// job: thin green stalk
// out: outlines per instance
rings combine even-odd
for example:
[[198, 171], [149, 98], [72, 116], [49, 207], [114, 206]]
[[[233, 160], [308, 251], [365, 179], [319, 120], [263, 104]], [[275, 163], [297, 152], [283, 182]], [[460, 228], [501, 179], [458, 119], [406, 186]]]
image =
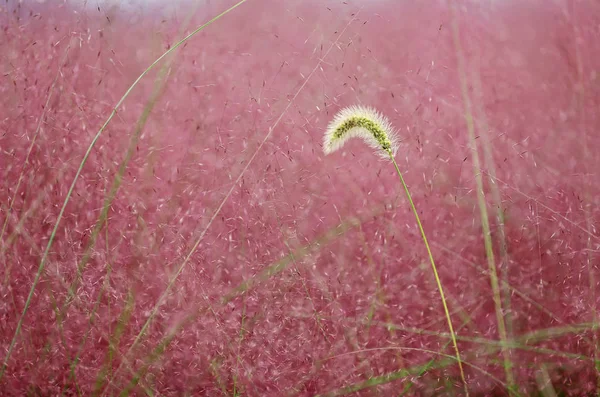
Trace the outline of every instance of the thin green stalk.
[[[355, 393], [362, 390], [384, 384], [407, 377], [421, 374], [433, 367], [431, 361], [425, 364], [387, 373], [362, 382], [353, 384], [324, 394], [319, 394], [314, 397], [335, 397]], [[428, 349], [405, 347], [399, 347], [393, 346], [380, 348], [364, 349], [363, 352], [373, 351], [390, 350], [419, 351], [445, 358], [446, 359], [434, 367], [440, 368], [444, 367], [456, 360], [456, 357]], [[504, 385], [502, 381], [484, 369], [468, 362], [464, 362], [464, 364], [481, 373], [498, 383]], [[356, 352], [350, 352], [327, 358], [327, 360], [358, 353]]]
[[483, 90], [481, 86], [481, 79], [478, 74], [473, 80], [476, 91], [478, 91], [481, 99], [477, 104], [476, 108], [479, 114], [478, 120], [483, 149], [485, 166], [488, 170], [489, 187], [491, 192], [496, 213], [497, 229], [498, 234], [497, 239], [500, 252], [500, 272], [503, 285], [502, 291], [503, 295], [503, 308], [505, 313], [505, 317], [507, 336], [509, 339], [513, 337], [513, 325], [511, 293], [508, 287], [509, 279], [509, 258], [507, 245], [505, 216], [499, 187], [495, 182], [497, 173], [492, 151], [492, 146], [488, 132], [489, 128], [483, 104]]
[[[436, 361], [436, 358], [431, 358], [430, 361], [421, 367], [421, 371], [417, 375], [417, 377], [421, 377], [432, 368]], [[413, 382], [408, 382], [405, 386], [401, 392], [398, 397], [406, 396], [414, 384]], [[459, 329], [467, 326], [471, 321], [471, 317], [467, 317], [460, 326]], [[445, 350], [452, 341], [453, 340], [449, 340], [444, 343], [442, 350]], [[395, 328], [391, 327], [387, 329], [391, 332]]]
[[[481, 174], [481, 168], [476, 141], [474, 122], [471, 108], [472, 108], [466, 80], [464, 60], [460, 43], [458, 24], [455, 16], [453, 23], [453, 36], [458, 58], [458, 67], [461, 89], [465, 110], [465, 116], [473, 160], [473, 166], [477, 189], [478, 206], [479, 206], [485, 248], [488, 264], [493, 297], [500, 339], [507, 346], [509, 345], [508, 340], [505, 321], [502, 308], [501, 296], [494, 256], [489, 220], [483, 185], [483, 180]], [[510, 350], [506, 347], [502, 350], [503, 355], [505, 374], [509, 392], [512, 396], [516, 390], [516, 386], [512, 370], [513, 366], [510, 355]]]
[[[170, 279], [165, 289], [154, 306], [142, 328], [123, 357], [127, 358], [140, 342], [161, 306], [180, 275], [192, 257], [199, 247], [210, 227], [221, 211], [224, 205], [240, 182], [242, 178], [261, 150], [296, 99], [307, 84], [310, 79], [316, 72], [323, 61], [328, 55], [351, 24], [358, 17], [358, 11], [341, 31], [325, 53], [322, 59], [319, 60], [313, 69], [304, 80], [284, 109], [265, 135], [254, 152], [249, 158], [234, 182], [217, 207], [187, 254]], [[155, 350], [152, 356], [152, 360], [156, 359], [169, 344], [175, 334], [170, 334]], [[145, 365], [134, 377], [129, 384], [123, 391], [126, 395], [132, 386], [133, 388], [140, 380], [138, 374], [144, 372], [148, 369]], [[232, 10], [247, 0], [242, 0], [234, 6], [211, 20], [206, 25], [214, 21]], [[119, 366], [114, 374], [118, 374], [122, 366]], [[176, 44], [179, 45], [190, 36], [189, 35], [184, 39]], [[109, 385], [115, 377], [109, 381]]]
[[453, 327], [452, 322], [439, 276], [432, 253], [416, 208], [413, 201], [407, 185], [405, 182], [401, 172], [390, 150], [389, 154], [405, 191], [416, 220], [424, 243], [428, 253], [429, 258], [437, 285], [440, 295], [449, 329], [454, 349], [465, 391], [465, 395], [468, 397], [469, 394], [461, 358], [457, 343], [456, 336]]
[[112, 371], [113, 362], [118, 351], [119, 344], [128, 324], [129, 324], [135, 305], [135, 297], [131, 290], [128, 293], [125, 305], [117, 321], [115, 329], [113, 334], [109, 336], [109, 345], [101, 368], [97, 375], [93, 391], [91, 395], [94, 396], [98, 396], [103, 389], [107, 380], [107, 379]]
[[330, 229], [326, 232], [307, 245], [296, 248], [293, 252], [289, 254], [267, 267], [260, 273], [244, 281], [221, 298], [214, 309], [211, 305], [205, 306], [203, 305], [195, 309], [187, 316], [182, 320], [173, 326], [160, 342], [145, 358], [142, 366], [136, 373], [130, 383], [126, 386], [124, 391], [130, 391], [143, 378], [150, 367], [162, 354], [182, 329], [194, 322], [204, 314], [211, 310], [225, 307], [230, 302], [237, 298], [242, 296], [257, 286], [290, 268], [296, 259], [311, 255], [324, 247], [349, 231], [357, 227], [366, 220], [381, 214], [381, 211], [375, 211], [360, 219], [352, 217]]
[[[586, 124], [585, 95], [586, 87], [583, 68], [584, 68], [580, 45], [575, 41], [574, 45], [578, 79], [580, 87], [575, 98], [577, 110], [579, 117], [579, 132], [582, 136], [582, 146], [583, 154], [584, 174], [583, 195], [584, 199], [582, 204], [586, 225], [586, 229], [591, 232], [593, 229], [593, 222], [590, 207], [593, 202], [589, 189], [589, 175], [591, 175], [588, 165], [591, 161], [590, 157]], [[587, 242], [586, 262], [589, 278], [589, 294], [591, 318], [593, 325], [592, 332], [592, 336], [594, 343], [594, 353], [596, 376], [596, 395], [600, 397], [600, 343], [598, 335], [599, 324], [596, 301], [596, 280], [592, 256], [594, 251], [590, 233], [588, 233]], [[575, 24], [573, 24], [576, 34], [578, 29]]]
[[139, 76], [132, 84], [117, 103], [109, 116], [94, 137], [88, 147], [73, 179], [63, 203], [45, 249], [29, 293], [10, 344], [1, 368], [0, 369], [0, 382], [5, 373], [12, 352], [15, 346], [35, 291], [45, 267], [52, 246], [65, 211], [81, 173], [95, 145], [110, 122], [117, 112], [117, 110], [145, 75], [159, 63], [163, 59], [172, 52], [173, 52], [185, 42], [209, 25], [248, 0], [241, 0], [228, 9], [207, 22], [196, 29], [165, 52], [159, 57], [146, 69]]

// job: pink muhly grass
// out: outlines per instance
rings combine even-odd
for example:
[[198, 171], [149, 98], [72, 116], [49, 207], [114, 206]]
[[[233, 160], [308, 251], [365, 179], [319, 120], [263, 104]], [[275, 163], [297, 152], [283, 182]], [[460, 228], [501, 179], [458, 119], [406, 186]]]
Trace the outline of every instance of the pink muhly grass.
[[[327, 4], [263, 0], [248, 2], [180, 46], [172, 60], [164, 86], [159, 85], [162, 63], [147, 73], [121, 105], [91, 151], [66, 206], [10, 357], [6, 356], [63, 202], [92, 139], [135, 79], [183, 36], [184, 15], [191, 15], [190, 29], [223, 12], [222, 6], [206, 4], [194, 15], [184, 3], [171, 10], [117, 6], [8, 2], [0, 10], [0, 114], [0, 351], [7, 364], [0, 386], [6, 395], [243, 395], [247, 396], [316, 395], [461, 395], [463, 385], [445, 315], [439, 310], [440, 297], [413, 213], [398, 190], [398, 176], [388, 163], [362, 153], [365, 146], [349, 141], [332, 156], [323, 156], [323, 133], [341, 103], [367, 102], [383, 111], [402, 141], [394, 159], [412, 193], [443, 286], [470, 394], [506, 395], [510, 387], [505, 364], [508, 357], [519, 393], [596, 394], [598, 390], [598, 222], [600, 189], [593, 175], [599, 164], [597, 58], [600, 9], [592, 2], [578, 4], [502, 2], [484, 5], [466, 0], [454, 16], [445, 4], [426, 7], [417, 2]], [[462, 83], [470, 100], [473, 137], [468, 134]], [[451, 22], [456, 21], [464, 65], [460, 68]], [[492, 286], [490, 251], [496, 260], [498, 289]], [[506, 325], [506, 340], [500, 334], [498, 295]], [[482, 224], [480, 194], [484, 195], [489, 231]], [[135, 129], [153, 97], [155, 101], [140, 131]], [[111, 189], [118, 177], [120, 185], [108, 207]], [[480, 167], [474, 166], [473, 147], [480, 151]]]

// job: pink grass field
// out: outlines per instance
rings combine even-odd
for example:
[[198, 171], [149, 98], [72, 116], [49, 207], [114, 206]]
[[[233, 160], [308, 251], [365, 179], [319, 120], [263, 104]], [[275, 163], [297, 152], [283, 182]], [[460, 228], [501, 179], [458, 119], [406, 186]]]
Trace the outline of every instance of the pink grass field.
[[[205, 28], [168, 55], [139, 81], [95, 142], [71, 192], [71, 186], [88, 149], [115, 106], [142, 72], [180, 39], [236, 3], [229, 0], [154, 6], [81, 2], [4, 0], [0, 5], [0, 354], [4, 367], [0, 380], [0, 396], [316, 396], [460, 396], [465, 394], [440, 297], [419, 230], [393, 166], [356, 139], [327, 157], [321, 145], [327, 124], [341, 107], [358, 104], [377, 107], [394, 124], [402, 141], [396, 159], [411, 192], [433, 251], [458, 341], [470, 396], [508, 396], [510, 387], [503, 361], [508, 356], [515, 384], [512, 395], [597, 395], [600, 391], [600, 269], [600, 131], [600, 3], [590, 0], [385, 1], [249, 0]], [[510, 343], [503, 355], [476, 183], [481, 176], [500, 286], [502, 310]], [[473, 148], [477, 150], [481, 168], [475, 170]]]

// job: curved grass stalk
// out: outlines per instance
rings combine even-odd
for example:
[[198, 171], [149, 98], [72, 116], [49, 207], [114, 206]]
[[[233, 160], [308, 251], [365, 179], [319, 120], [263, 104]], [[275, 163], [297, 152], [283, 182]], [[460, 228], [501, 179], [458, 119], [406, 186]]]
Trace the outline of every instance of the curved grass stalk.
[[[101, 214], [97, 223], [91, 234], [90, 240], [77, 267], [77, 273], [75, 279], [68, 288], [69, 295], [61, 310], [62, 316], [66, 316], [66, 311], [71, 303], [76, 297], [74, 293], [76, 286], [80, 281], [82, 272], [89, 259], [103, 225], [108, 222], [108, 213], [115, 198], [118, 190], [121, 184], [124, 173], [138, 144], [139, 139], [152, 111], [164, 92], [166, 86], [170, 75], [170, 71], [176, 54], [173, 52], [169, 58], [167, 58], [159, 71], [155, 81], [153, 90], [135, 126], [131, 136], [128, 148], [114, 179], [110, 190], [105, 199], [105, 202]], [[120, 339], [124, 326], [120, 322], [116, 332], [118, 333], [109, 337], [111, 341], [105, 362], [97, 377], [93, 395], [96, 396], [104, 385], [104, 381], [108, 374], [108, 369], [113, 358], [116, 344], [112, 343], [113, 339], [117, 340]], [[186, 19], [185, 25], [186, 27], [195, 12], [191, 12]], [[128, 297], [126, 308], [130, 306]], [[131, 315], [125, 311], [121, 314]], [[104, 230], [108, 230], [107, 224]]]
[[7, 352], [4, 360], [0, 369], [0, 382], [6, 371], [11, 354], [14, 349], [18, 337], [25, 317], [31, 304], [34, 293], [45, 267], [52, 246], [63, 216], [74, 190], [75, 186], [90, 155], [95, 145], [113, 117], [116, 115], [118, 109], [141, 80], [163, 59], [178, 48], [188, 40], [206, 27], [247, 1], [248, 0], [241, 0], [228, 9], [197, 28], [162, 54], [146, 69], [141, 74], [132, 84], [117, 103], [109, 116], [94, 137], [88, 147], [73, 179], [63, 203], [40, 262], [32, 285]]
[[461, 377], [464, 387], [465, 395], [469, 396], [465, 375], [450, 314], [444, 292], [430, 247], [415, 205], [407, 185], [398, 166], [394, 156], [398, 147], [398, 140], [396, 132], [387, 118], [372, 108], [359, 106], [351, 106], [340, 111], [329, 125], [325, 133], [324, 142], [324, 153], [329, 154], [341, 148], [347, 140], [355, 137], [363, 139], [367, 145], [375, 149], [377, 154], [383, 158], [388, 158], [392, 161], [405, 192], [419, 228], [422, 239], [426, 248], [443, 306], [455, 353], [455, 357], [459, 367]]
[[[208, 230], [237, 186], [248, 169], [271, 136], [274, 130], [279, 124], [288, 110], [304, 88], [310, 79], [316, 72], [323, 61], [331, 51], [348, 28], [356, 19], [359, 13], [357, 12], [341, 31], [337, 37], [325, 53], [322, 59], [319, 60], [313, 69], [304, 80], [292, 98], [261, 140], [257, 148], [247, 161], [239, 174], [205, 226], [189, 251], [170, 279], [165, 289], [154, 306], [140, 331], [124, 355], [125, 359], [137, 347], [164, 301], [167, 297], [179, 276], [193, 255], [199, 247]], [[161, 342], [153, 351], [149, 356], [149, 362], [156, 360], [168, 346], [177, 333], [180, 328], [187, 324], [187, 320], [174, 328]], [[127, 395], [132, 387], [136, 385], [141, 379], [140, 374], [145, 372], [149, 368], [149, 364], [144, 364], [142, 369], [135, 374], [134, 377], [121, 393]], [[202, 26], [206, 26], [235, 8], [247, 0], [243, 0], [238, 3], [229, 9]], [[108, 386], [112, 383], [116, 375], [121, 369], [123, 365], [119, 365], [112, 377], [108, 382]], [[174, 46], [174, 48], [180, 45], [191, 36], [189, 35]], [[194, 315], [188, 318], [194, 318]], [[165, 56], [168, 52], [161, 57]]]

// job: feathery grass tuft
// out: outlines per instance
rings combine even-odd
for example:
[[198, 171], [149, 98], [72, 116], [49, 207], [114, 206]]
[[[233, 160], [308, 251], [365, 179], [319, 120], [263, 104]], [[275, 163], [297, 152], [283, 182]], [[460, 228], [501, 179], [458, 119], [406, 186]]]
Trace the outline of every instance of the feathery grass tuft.
[[324, 138], [324, 154], [329, 154], [341, 148], [347, 140], [353, 137], [362, 138], [369, 146], [373, 147], [382, 158], [388, 158], [392, 161], [405, 192], [414, 215], [426, 248], [445, 314], [458, 365], [466, 397], [469, 394], [456, 336], [445, 296], [434, 259], [423, 227], [411, 194], [394, 157], [398, 147], [398, 140], [395, 130], [387, 118], [373, 108], [358, 106], [350, 106], [338, 112], [326, 130]]
[[395, 156], [398, 146], [398, 140], [397, 135], [391, 124], [387, 118], [373, 108], [358, 105], [345, 108], [338, 112], [330, 124], [329, 124], [324, 137], [324, 150], [327, 155], [339, 149], [351, 138], [360, 138], [364, 140], [366, 144], [375, 149], [380, 156], [387, 159], [390, 155]]

